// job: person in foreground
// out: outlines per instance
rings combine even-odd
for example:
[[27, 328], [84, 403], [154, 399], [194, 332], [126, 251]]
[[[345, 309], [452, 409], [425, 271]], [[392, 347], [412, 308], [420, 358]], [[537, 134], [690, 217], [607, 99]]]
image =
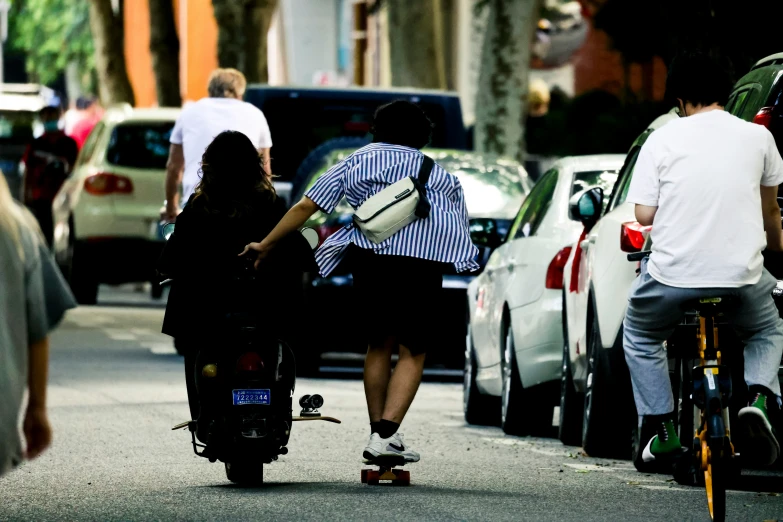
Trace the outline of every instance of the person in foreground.
[[[25, 459], [33, 459], [41, 455], [51, 443], [52, 434], [46, 407], [49, 348], [48, 336], [64, 316], [65, 311], [77, 305], [53, 260], [43, 237], [31, 213], [13, 201], [5, 177], [0, 173], [0, 476], [20, 464]], [[17, 428], [25, 391], [29, 393], [23, 423], [25, 451]]]
[[[349, 263], [353, 276], [356, 306], [348, 315], [351, 322], [344, 327], [359, 329], [369, 346], [365, 361], [364, 382], [372, 435], [363, 453], [365, 458], [402, 457], [411, 462], [419, 461], [420, 455], [408, 447], [398, 430], [415, 396], [421, 380], [426, 352], [437, 343], [438, 330], [429, 319], [441, 290], [443, 272], [451, 265], [458, 271], [477, 270], [477, 250], [471, 243], [463, 191], [456, 177], [435, 164], [425, 189], [432, 207], [429, 217], [415, 221], [379, 244], [371, 243], [353, 223], [335, 233], [322, 244], [316, 255], [321, 275], [326, 276], [341, 262]], [[252, 250], [258, 252], [259, 259], [266, 257], [284, 237], [299, 228], [318, 210], [330, 214], [344, 196], [355, 210], [370, 197], [390, 185], [407, 177], [416, 176], [425, 157], [419, 150], [430, 142], [432, 123], [418, 106], [404, 101], [397, 101], [381, 107], [375, 113], [373, 129], [374, 143], [361, 148], [324, 174], [263, 241], [249, 244], [241, 256]], [[391, 370], [391, 356], [396, 349], [400, 354], [393, 374]]]
[[256, 148], [246, 135], [237, 131], [226, 131], [218, 135], [203, 154], [201, 165], [202, 178], [193, 195], [177, 219], [175, 230], [167, 242], [158, 267], [160, 273], [173, 279], [162, 330], [164, 334], [172, 336], [185, 357], [186, 382], [192, 419], [199, 421], [198, 439], [208, 443], [208, 428], [215, 415], [215, 406], [203, 398], [215, 395], [202, 388], [207, 385], [199, 370], [225, 343], [226, 314], [240, 305], [257, 317], [265, 338], [289, 340], [301, 303], [297, 295], [301, 293], [301, 271], [313, 264], [312, 252], [303, 237], [292, 237], [279, 257], [288, 256], [284, 259], [270, 259], [256, 285], [236, 296], [235, 285], [230, 284], [242, 264], [235, 254], [252, 239], [268, 234], [286, 212], [286, 205], [277, 195]]
[[632, 287], [624, 327], [624, 348], [631, 375], [638, 414], [658, 422], [658, 434], [648, 442], [642, 458], [647, 462], [677, 455], [682, 449], [673, 424], [674, 405], [663, 344], [683, 317], [682, 304], [695, 298], [732, 294], [739, 299], [738, 307], [730, 319], [745, 345], [745, 379], [749, 389], [749, 405], [739, 411], [740, 428], [747, 438], [747, 445], [761, 465], [772, 465], [781, 452], [769, 416], [781, 408], [778, 370], [783, 352], [783, 323], [770, 293], [777, 281], [763, 266], [762, 250], [783, 251], [780, 209], [776, 199], [779, 184], [783, 183], [783, 162], [770, 132], [765, 127], [740, 120], [724, 111], [732, 86], [730, 74], [715, 58], [699, 53], [678, 55], [671, 64], [667, 81], [667, 96], [677, 100], [682, 119], [670, 123], [653, 133], [640, 151], [627, 200], [636, 204], [635, 216], [642, 225], [652, 225], [652, 253]]

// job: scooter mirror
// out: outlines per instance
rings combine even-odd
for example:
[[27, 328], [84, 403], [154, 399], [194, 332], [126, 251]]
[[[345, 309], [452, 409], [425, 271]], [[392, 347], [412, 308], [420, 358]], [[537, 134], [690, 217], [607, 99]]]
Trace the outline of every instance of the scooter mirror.
[[175, 228], [175, 223], [166, 223], [162, 225], [161, 224], [162, 236], [163, 234], [163, 239], [167, 241], [171, 236], [174, 232]]
[[304, 237], [307, 241], [311, 248], [311, 249], [315, 250], [318, 246], [320, 239], [317, 231], [311, 228], [303, 228], [300, 232]]

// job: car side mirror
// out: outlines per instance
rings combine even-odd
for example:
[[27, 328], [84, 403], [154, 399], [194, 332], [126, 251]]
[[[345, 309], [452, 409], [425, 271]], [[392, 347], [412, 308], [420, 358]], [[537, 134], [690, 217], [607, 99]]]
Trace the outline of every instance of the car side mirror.
[[583, 190], [572, 196], [569, 202], [569, 208], [570, 218], [581, 222], [587, 227], [591, 227], [599, 220], [603, 202], [603, 190], [599, 187], [592, 187]]
[[163, 237], [167, 242], [171, 236], [174, 232], [175, 228], [175, 223], [171, 222], [173, 223], [167, 223], [163, 225], [162, 226], [162, 233]]
[[503, 243], [503, 238], [500, 234], [498, 223], [495, 219], [487, 218], [475, 218], [470, 220], [469, 229], [471, 239], [474, 244], [479, 247], [487, 247], [491, 249], [495, 249]]

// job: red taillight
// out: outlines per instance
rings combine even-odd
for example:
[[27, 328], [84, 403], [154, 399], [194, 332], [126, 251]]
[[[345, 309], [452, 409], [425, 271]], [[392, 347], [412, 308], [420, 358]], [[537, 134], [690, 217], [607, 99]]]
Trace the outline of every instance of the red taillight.
[[319, 244], [321, 244], [330, 236], [344, 227], [340, 225], [325, 225], [317, 226], [316, 230], [319, 236]]
[[85, 191], [93, 195], [128, 194], [133, 193], [133, 183], [129, 178], [109, 173], [99, 173], [90, 176], [84, 180], [84, 185]]
[[546, 281], [545, 285], [547, 289], [563, 289], [564, 268], [570, 255], [572, 247], [568, 246], [560, 250], [551, 261], [547, 270], [546, 277]]
[[637, 222], [628, 222], [621, 225], [621, 250], [624, 252], [638, 252], [643, 248], [645, 241], [644, 232], [650, 230]]
[[248, 352], [240, 356], [237, 362], [236, 369], [241, 372], [255, 372], [263, 370], [264, 366], [264, 363], [260, 355], [254, 352]]
[[753, 123], [761, 125], [769, 129], [772, 121], [773, 113], [773, 107], [762, 107], [758, 112], [753, 119]]

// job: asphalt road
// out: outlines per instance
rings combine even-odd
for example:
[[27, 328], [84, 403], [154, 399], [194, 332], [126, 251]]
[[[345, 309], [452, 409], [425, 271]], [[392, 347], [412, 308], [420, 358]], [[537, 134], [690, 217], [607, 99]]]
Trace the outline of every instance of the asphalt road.
[[[0, 480], [0, 520], [537, 520], [709, 520], [703, 489], [677, 486], [665, 476], [637, 474], [630, 462], [586, 458], [577, 447], [565, 447], [556, 440], [509, 437], [496, 428], [467, 427], [462, 417], [460, 384], [431, 382], [423, 384], [402, 430], [408, 443], [422, 454], [422, 462], [410, 466], [411, 488], [370, 487], [360, 483], [361, 451], [369, 434], [361, 382], [357, 379], [300, 379], [295, 394], [319, 392], [327, 399], [323, 412], [342, 419], [343, 425], [315, 422], [294, 424], [288, 455], [265, 468], [265, 486], [246, 490], [229, 484], [221, 464], [212, 464], [193, 455], [187, 432], [169, 429], [188, 417], [181, 358], [172, 353], [170, 340], [158, 333], [163, 312], [141, 294], [102, 289], [100, 306], [74, 310], [53, 337], [49, 403], [55, 438], [50, 452]], [[756, 472], [745, 477], [743, 491], [729, 491], [729, 520], [783, 520], [783, 472]]]

